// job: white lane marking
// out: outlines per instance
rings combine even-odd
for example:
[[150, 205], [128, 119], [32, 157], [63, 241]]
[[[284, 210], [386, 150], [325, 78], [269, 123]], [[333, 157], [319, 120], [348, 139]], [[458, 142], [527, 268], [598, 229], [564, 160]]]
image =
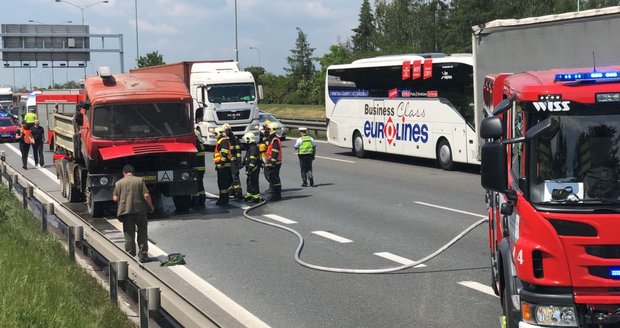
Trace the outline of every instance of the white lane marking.
[[422, 205], [437, 208], [445, 210], [454, 212], [468, 215], [481, 218], [486, 218], [487, 216], [474, 213], [460, 210], [442, 206], [427, 203], [416, 201], [413, 202], [420, 205]]
[[471, 281], [462, 281], [457, 283], [465, 287], [470, 288], [489, 295], [495, 297], [499, 298], [494, 292], [492, 288], [486, 285], [477, 282]]
[[280, 216], [273, 214], [265, 214], [262, 216], [264, 216], [273, 220], [280, 222], [284, 224], [296, 224], [297, 222]]
[[[373, 253], [376, 255], [389, 260], [405, 265], [409, 265], [415, 262], [415, 261], [406, 258], [387, 252], [380, 252], [376, 253]], [[426, 265], [424, 264], [420, 264], [415, 266], [415, 268], [419, 268], [426, 267]]]
[[352, 163], [350, 164], [356, 163], [353, 161], [345, 160], [328, 157], [320, 156], [316, 156], [314, 157], [328, 160], [338, 161], [348, 163]]
[[[55, 182], [59, 184], [59, 182], [55, 174], [54, 174], [50, 171], [44, 168], [35, 168], [36, 170], [37, 169], [49, 177]], [[6, 144], [7, 147], [20, 156], [20, 161], [21, 159], [21, 151], [14, 146], [9, 144]], [[28, 163], [29, 163], [34, 167], [35, 163], [32, 157], [28, 157]]]
[[[193, 287], [204, 295], [212, 300], [228, 313], [247, 327], [261, 327], [268, 328], [269, 326], [244, 308], [190, 270], [184, 266], [165, 267], [172, 271]], [[154, 257], [166, 256], [169, 255], [155, 245], [150, 242], [148, 244], [149, 250], [149, 254]], [[108, 219], [108, 222], [115, 226], [118, 230], [123, 231], [121, 222], [116, 219]], [[123, 244], [122, 240], [120, 243]]]
[[353, 242], [353, 241], [328, 232], [326, 231], [312, 231], [312, 233], [323, 237], [341, 243], [349, 243]]

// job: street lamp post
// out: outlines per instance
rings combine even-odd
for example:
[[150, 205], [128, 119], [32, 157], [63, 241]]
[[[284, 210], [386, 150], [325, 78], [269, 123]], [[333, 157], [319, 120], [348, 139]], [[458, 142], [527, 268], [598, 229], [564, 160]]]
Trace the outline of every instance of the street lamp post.
[[237, 21], [237, 0], [235, 0], [234, 3], [234, 10], [235, 30], [235, 49], [234, 49], [236, 61], [237, 62], [239, 61], [238, 48], [238, 40]]
[[102, 3], [109, 3], [109, 1], [107, 0], [103, 0], [97, 1], [86, 6], [80, 6], [65, 0], [55, 0], [55, 2], [62, 2], [73, 6], [81, 10], [82, 24], [83, 26], [84, 24], [84, 10], [97, 4]]
[[138, 29], [138, 4], [137, 0], [134, 1], [135, 5], [135, 16], [136, 36], [136, 67], [138, 67], [139, 55], [139, 39], [138, 34], [139, 36]]
[[249, 49], [252, 49], [257, 51], [258, 55], [258, 67], [261, 67], [261, 62], [260, 49], [256, 47], [250, 46]]

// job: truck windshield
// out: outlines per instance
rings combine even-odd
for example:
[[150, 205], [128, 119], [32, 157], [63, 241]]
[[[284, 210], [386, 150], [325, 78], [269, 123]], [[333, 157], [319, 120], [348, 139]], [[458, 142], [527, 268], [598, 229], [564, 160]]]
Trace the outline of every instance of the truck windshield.
[[193, 126], [191, 122], [189, 105], [185, 103], [148, 103], [146, 104], [119, 104], [96, 106], [93, 111], [92, 133], [94, 137], [110, 139], [138, 139], [175, 136], [190, 134], [193, 130]]
[[618, 178], [620, 171], [620, 108], [597, 105], [565, 112], [561, 115], [537, 114], [532, 115], [552, 117], [554, 123], [551, 129], [542, 133], [528, 144], [529, 152], [530, 197], [533, 203], [608, 203], [619, 204], [620, 186]]
[[208, 99], [210, 103], [217, 103], [240, 102], [254, 101], [256, 97], [255, 94], [255, 88], [253, 83], [237, 83], [235, 84], [229, 84], [209, 85], [207, 88]]

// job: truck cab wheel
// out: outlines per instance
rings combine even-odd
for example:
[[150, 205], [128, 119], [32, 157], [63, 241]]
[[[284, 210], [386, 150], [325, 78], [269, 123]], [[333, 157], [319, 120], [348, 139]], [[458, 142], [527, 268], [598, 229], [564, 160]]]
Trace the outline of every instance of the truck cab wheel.
[[503, 291], [501, 296], [503, 301], [502, 303], [503, 310], [506, 320], [506, 328], [518, 328], [520, 319], [521, 318], [520, 313], [513, 305], [512, 296], [514, 292], [512, 287], [513, 285], [512, 278], [508, 272], [503, 272], [505, 277]]
[[103, 217], [104, 207], [102, 202], [97, 202], [93, 200], [91, 192], [87, 192], [87, 206], [89, 215], [90, 215], [94, 218]]
[[180, 195], [178, 196], [174, 196], [172, 197], [176, 208], [176, 210], [181, 212], [186, 211], [191, 207], [192, 203], [192, 197], [188, 195]]

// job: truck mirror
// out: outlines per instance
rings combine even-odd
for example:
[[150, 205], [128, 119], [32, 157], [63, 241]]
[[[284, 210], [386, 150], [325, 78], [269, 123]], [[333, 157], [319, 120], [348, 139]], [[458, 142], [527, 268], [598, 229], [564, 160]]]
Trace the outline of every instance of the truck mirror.
[[480, 128], [480, 134], [481, 138], [486, 139], [497, 139], [501, 137], [504, 133], [502, 121], [499, 117], [494, 116], [488, 117], [482, 120]]
[[204, 115], [204, 108], [202, 107], [200, 107], [196, 109], [195, 114], [195, 123], [199, 123], [199, 122], [203, 121]]
[[259, 98], [260, 100], [264, 99], [263, 85], [262, 87], [262, 85], [258, 85], [258, 90]]
[[483, 145], [481, 149], [481, 184], [484, 189], [504, 193], [508, 190], [507, 174], [507, 163], [506, 146], [499, 142], [488, 142]]
[[512, 100], [510, 99], [504, 99], [494, 108], [493, 115], [498, 115], [504, 113], [509, 110], [512, 106]]
[[533, 126], [533, 127], [526, 131], [526, 135], [525, 137], [527, 141], [537, 138], [545, 140], [551, 140], [558, 132], [560, 128], [560, 124], [558, 120], [554, 118], [550, 117]]
[[76, 125], [80, 127], [83, 126], [84, 116], [81, 112], [77, 112], [75, 116], [75, 121]]

